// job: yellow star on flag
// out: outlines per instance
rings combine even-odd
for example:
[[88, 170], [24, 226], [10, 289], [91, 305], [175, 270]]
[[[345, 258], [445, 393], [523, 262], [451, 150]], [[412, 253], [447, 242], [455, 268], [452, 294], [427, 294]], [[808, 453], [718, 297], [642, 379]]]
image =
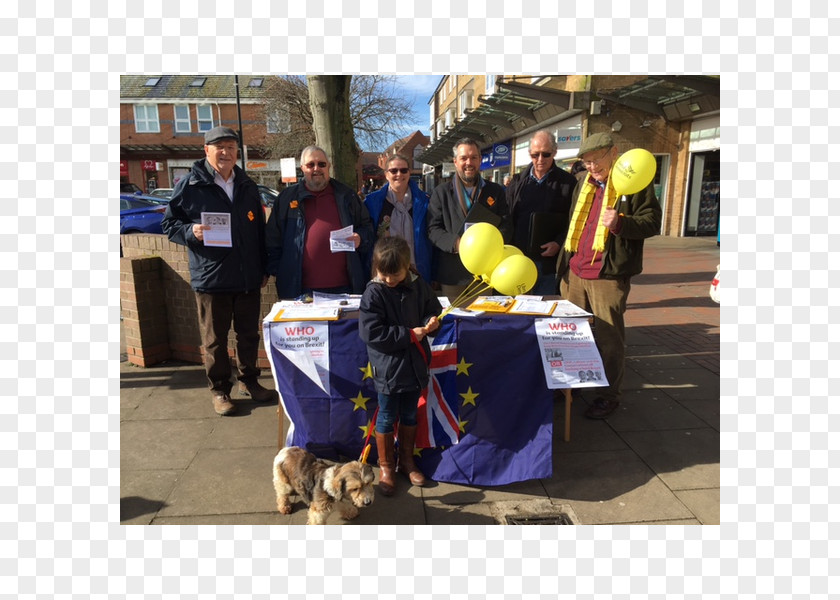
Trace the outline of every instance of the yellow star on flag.
[[360, 428], [363, 432], [363, 436], [361, 437], [365, 438], [368, 436], [368, 432], [372, 429], [373, 425], [372, 420], [369, 420], [366, 426], [359, 426], [359, 430]]
[[466, 406], [467, 404], [471, 404], [476, 407], [475, 398], [480, 394], [472, 392], [471, 387], [469, 387], [467, 392], [459, 394], [464, 400], [462, 406]]
[[462, 357], [460, 362], [455, 366], [457, 367], [456, 376], [462, 374], [469, 376], [468, 370], [474, 363], [467, 363], [463, 357]]
[[461, 433], [465, 433], [465, 425], [470, 421], [461, 421], [459, 418], [459, 429]]
[[359, 409], [367, 410], [366, 403], [371, 399], [368, 397], [363, 397], [361, 390], [360, 390], [356, 398], [349, 398], [354, 404], [354, 412]]
[[362, 381], [363, 381], [368, 378], [372, 378], [373, 377], [371, 364], [368, 362], [366, 366], [358, 369], [363, 373], [363, 377]]

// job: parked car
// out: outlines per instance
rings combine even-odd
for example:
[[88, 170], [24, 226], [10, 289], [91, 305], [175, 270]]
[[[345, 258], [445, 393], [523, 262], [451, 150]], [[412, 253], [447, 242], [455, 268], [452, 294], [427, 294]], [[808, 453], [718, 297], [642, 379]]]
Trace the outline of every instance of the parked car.
[[161, 198], [170, 199], [173, 193], [174, 189], [172, 188], [157, 188], [149, 193], [150, 196], [161, 197]]
[[148, 233], [163, 234], [161, 223], [167, 206], [132, 194], [120, 194], [120, 234], [139, 233]]
[[275, 201], [279, 195], [279, 192], [276, 190], [267, 186], [258, 184], [257, 186], [261, 197], [262, 203], [264, 207], [272, 208]]
[[120, 183], [120, 193], [127, 193], [131, 194], [138, 193], [143, 194], [142, 189], [135, 184], [131, 183]]

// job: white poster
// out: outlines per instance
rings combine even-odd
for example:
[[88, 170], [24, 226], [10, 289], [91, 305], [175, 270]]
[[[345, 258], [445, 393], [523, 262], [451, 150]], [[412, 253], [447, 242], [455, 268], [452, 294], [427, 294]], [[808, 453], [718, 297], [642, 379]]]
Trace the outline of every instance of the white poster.
[[605, 375], [601, 358], [596, 346], [589, 322], [584, 318], [553, 318], [549, 319], [536, 319], [535, 330], [540, 347], [548, 389], [592, 387], [604, 387], [609, 385]]
[[328, 395], [329, 375], [329, 345], [328, 322], [299, 321], [301, 322], [277, 322], [268, 327], [272, 347], [287, 358]]

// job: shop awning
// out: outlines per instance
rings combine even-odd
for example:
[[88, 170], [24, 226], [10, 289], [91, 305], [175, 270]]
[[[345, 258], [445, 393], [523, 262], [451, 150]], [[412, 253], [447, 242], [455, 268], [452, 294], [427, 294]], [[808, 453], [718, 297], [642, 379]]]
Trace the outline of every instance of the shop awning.
[[663, 75], [650, 77], [620, 88], [598, 89], [595, 95], [602, 99], [652, 114], [670, 121], [679, 121], [693, 118], [698, 115], [718, 111], [720, 107], [720, 79], [716, 76], [692, 75]]
[[455, 142], [464, 137], [471, 137], [484, 147], [489, 147], [492, 143], [510, 139], [522, 131], [547, 120], [563, 120], [581, 112], [587, 101], [583, 94], [517, 82], [498, 82], [499, 91], [489, 96], [479, 95], [479, 103], [475, 108], [464, 110], [464, 117], [440, 134], [435, 140], [417, 159], [426, 164], [435, 165], [452, 160], [452, 148]]

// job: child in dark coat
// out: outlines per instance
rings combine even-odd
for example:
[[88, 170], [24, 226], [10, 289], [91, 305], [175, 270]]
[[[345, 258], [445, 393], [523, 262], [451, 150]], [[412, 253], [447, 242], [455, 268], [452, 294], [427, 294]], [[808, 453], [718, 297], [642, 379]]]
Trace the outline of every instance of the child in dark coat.
[[394, 424], [399, 421], [400, 470], [406, 474], [413, 485], [421, 486], [425, 484], [425, 478], [414, 462], [413, 455], [417, 424], [417, 407], [421, 392], [428, 384], [431, 349], [426, 336], [440, 327], [437, 316], [442, 312], [442, 307], [428, 283], [410, 269], [411, 255], [409, 245], [403, 238], [391, 236], [382, 238], [375, 244], [372, 260], [373, 279], [367, 284], [360, 306], [359, 333], [367, 347], [378, 397], [379, 410], [375, 426], [380, 472], [380, 491], [388, 497], [394, 493]]

